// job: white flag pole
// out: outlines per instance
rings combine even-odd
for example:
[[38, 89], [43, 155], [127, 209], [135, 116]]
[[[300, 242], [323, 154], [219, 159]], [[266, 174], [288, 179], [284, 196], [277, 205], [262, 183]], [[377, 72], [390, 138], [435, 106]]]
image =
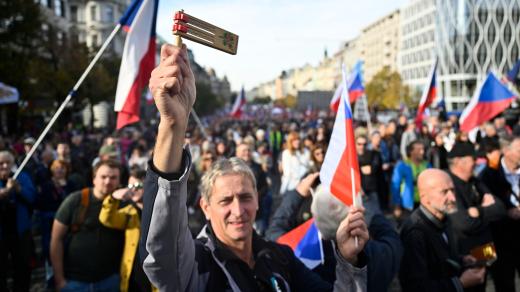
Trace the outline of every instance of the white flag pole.
[[27, 163], [34, 153], [41, 142], [55, 122], [77, 91], [85, 79], [106, 49], [121, 27], [121, 23], [118, 23], [103, 44], [97, 53], [67, 96], [51, 119], [36, 141], [35, 143], [25, 157], [13, 176], [13, 179], [16, 179]]

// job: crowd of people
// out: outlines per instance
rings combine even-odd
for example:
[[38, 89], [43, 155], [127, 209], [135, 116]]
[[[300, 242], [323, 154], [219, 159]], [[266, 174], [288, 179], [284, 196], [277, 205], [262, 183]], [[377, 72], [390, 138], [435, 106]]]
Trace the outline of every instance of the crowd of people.
[[[12, 174], [36, 141], [30, 136], [0, 136], [0, 291], [30, 291], [32, 270], [37, 266], [44, 266], [47, 290], [66, 291], [387, 291], [396, 285], [403, 291], [485, 291], [487, 282], [492, 280], [496, 291], [515, 291], [515, 279], [520, 271], [520, 155], [520, 120], [507, 122], [502, 115], [483, 125], [474, 137], [459, 131], [456, 116], [431, 116], [419, 127], [406, 114], [384, 123], [356, 124], [355, 143], [361, 177], [363, 207], [347, 207], [320, 184], [319, 175], [334, 124], [333, 114], [318, 118], [245, 121], [221, 117], [208, 120], [204, 132], [187, 118], [195, 99], [194, 79], [186, 59], [186, 50], [165, 45], [162, 50], [160, 64], [152, 74], [150, 85], [160, 116], [159, 126], [149, 127], [144, 123], [115, 133], [85, 132], [69, 127], [48, 136], [17, 178]], [[275, 243], [277, 239], [312, 218], [321, 234], [324, 259], [311, 270], [300, 261], [289, 247]], [[35, 253], [35, 234], [40, 240], [41, 252]]]

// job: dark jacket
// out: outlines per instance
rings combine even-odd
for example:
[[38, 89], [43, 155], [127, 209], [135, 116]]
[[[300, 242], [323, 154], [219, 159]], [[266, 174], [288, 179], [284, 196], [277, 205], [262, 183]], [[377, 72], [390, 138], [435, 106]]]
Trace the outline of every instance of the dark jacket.
[[[367, 243], [364, 250], [367, 260], [367, 273], [368, 280], [367, 287], [367, 291], [387, 291], [399, 267], [401, 257], [403, 252], [401, 243], [398, 234], [383, 215], [380, 214], [370, 215], [371, 221], [367, 222], [371, 239]], [[310, 200], [299, 195], [297, 191], [293, 190], [286, 193], [281, 204], [273, 216], [270, 226], [266, 233], [266, 237], [270, 240], [276, 241], [281, 236], [307, 220], [296, 215], [300, 210], [300, 214], [307, 214], [307, 212], [301, 212], [301, 206]], [[312, 270], [322, 277], [322, 278], [332, 282], [335, 280], [335, 267], [336, 263], [331, 242], [323, 240], [324, 258], [324, 264], [318, 266]], [[310, 207], [311, 204], [305, 204]]]
[[[520, 202], [520, 198], [513, 193], [512, 187], [505, 177], [503, 166], [501, 164], [497, 170], [488, 166], [481, 172], [480, 177], [481, 180], [500, 201], [504, 204], [506, 209], [517, 208], [516, 203]], [[515, 220], [506, 215], [502, 220], [496, 222], [491, 226], [493, 235], [498, 252], [505, 249], [505, 250], [518, 252], [520, 241], [520, 220]]]
[[404, 222], [401, 232], [401, 237], [404, 249], [404, 253], [401, 264], [399, 275], [402, 291], [425, 292], [434, 292], [441, 291], [445, 292], [454, 291], [463, 291], [462, 285], [457, 277], [460, 275], [460, 259], [456, 254], [456, 247], [452, 239], [450, 228], [446, 222], [442, 222], [438, 220], [430, 213], [421, 206], [415, 210], [409, 218]]
[[[449, 172], [454, 184], [458, 211], [449, 215], [453, 224], [453, 228], [459, 248], [460, 254], [469, 254], [470, 250], [473, 248], [493, 241], [490, 226], [491, 223], [502, 219], [505, 215], [505, 210], [503, 202], [495, 197], [495, 202], [492, 206], [482, 207], [481, 205], [484, 194], [491, 193], [487, 187], [477, 178], [472, 177], [467, 183], [450, 172]], [[479, 212], [479, 217], [471, 217], [467, 210], [471, 207], [476, 207]]]
[[[31, 229], [31, 219], [33, 206], [36, 196], [36, 190], [30, 176], [26, 172], [21, 172], [16, 180], [19, 184], [21, 188], [21, 192], [17, 194], [15, 190], [11, 191], [8, 196], [0, 200], [0, 240], [3, 233], [9, 233], [21, 235]], [[0, 180], [0, 188], [4, 188], [8, 180], [2, 181]]]
[[226, 246], [222, 244], [211, 234], [211, 230], [203, 236], [194, 240], [189, 231], [187, 221], [186, 194], [186, 182], [191, 163], [189, 152], [186, 148], [183, 152], [182, 172], [171, 174], [159, 173], [151, 162], [145, 182], [144, 207], [142, 216], [140, 252], [144, 270], [153, 285], [161, 291], [305, 291], [353, 291], [357, 285], [362, 288], [366, 286], [366, 268], [356, 269], [337, 254], [336, 280], [333, 286], [306, 268], [294, 255], [289, 247], [266, 241], [253, 234], [253, 252], [255, 259], [255, 266], [252, 270], [247, 264], [237, 258]]
[[363, 155], [358, 155], [358, 159], [360, 168], [363, 166], [371, 166], [371, 173], [367, 175], [362, 173], [361, 174], [361, 185], [363, 190], [367, 193], [374, 192], [378, 192], [380, 185], [383, 181], [382, 166], [382, 159], [380, 153], [376, 151], [372, 150], [365, 149]]

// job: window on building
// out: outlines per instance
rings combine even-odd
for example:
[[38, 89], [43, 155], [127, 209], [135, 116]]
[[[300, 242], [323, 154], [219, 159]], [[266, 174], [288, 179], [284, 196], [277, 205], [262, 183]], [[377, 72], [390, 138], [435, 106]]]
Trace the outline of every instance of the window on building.
[[70, 6], [70, 20], [73, 22], [78, 22], [78, 7], [76, 6]]
[[114, 22], [114, 9], [112, 5], [106, 5], [104, 9], [104, 17], [103, 21], [105, 22], [112, 23]]
[[97, 7], [94, 5], [93, 5], [90, 7], [90, 11], [91, 21], [97, 21]]
[[65, 16], [64, 9], [63, 1], [61, 0], [54, 0], [54, 11], [55, 15], [63, 17]]

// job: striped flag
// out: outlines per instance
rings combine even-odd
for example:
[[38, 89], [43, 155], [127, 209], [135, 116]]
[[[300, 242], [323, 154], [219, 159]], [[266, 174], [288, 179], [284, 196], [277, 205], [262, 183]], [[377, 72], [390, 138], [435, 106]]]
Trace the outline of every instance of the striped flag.
[[428, 82], [425, 87], [418, 107], [415, 123], [418, 129], [421, 128], [425, 113], [428, 108], [433, 102], [436, 98], [437, 94], [436, 83], [436, 76], [437, 60], [435, 60], [429, 75]]
[[285, 244], [291, 247], [296, 257], [302, 261], [307, 268], [312, 269], [324, 262], [324, 257], [321, 236], [317, 227], [314, 222], [312, 218], [280, 237], [277, 242], [281, 244]]
[[[355, 144], [351, 110], [349, 101], [345, 98], [347, 95], [345, 90], [341, 98], [332, 133], [328, 148], [320, 172], [320, 179], [323, 186], [328, 188], [332, 194], [348, 206], [351, 206], [361, 189], [360, 184], [361, 180]], [[343, 82], [347, 85], [345, 70], [343, 66]]]
[[114, 110], [118, 112], [117, 123], [117, 130], [129, 124], [139, 121], [140, 104], [140, 100], [144, 90], [147, 85], [150, 78], [151, 72], [155, 66], [156, 42], [156, 34], [155, 30], [158, 4], [158, 0], [134, 0], [129, 7], [119, 22], [128, 33], [125, 42], [119, 74], [115, 101]]
[[460, 131], [468, 132], [496, 116], [509, 107], [513, 100], [517, 98], [505, 85], [501, 83], [493, 73], [489, 73], [485, 80], [475, 92], [474, 95], [460, 116]]
[[230, 113], [230, 116], [235, 118], [239, 118], [241, 117], [243, 113], [242, 109], [246, 102], [245, 96], [245, 92], [243, 86], [240, 93], [238, 96], [237, 96], [234, 103]]
[[[346, 84], [348, 84], [348, 94], [350, 103], [354, 103], [357, 99], [365, 94], [365, 89], [363, 84], [362, 75], [362, 62], [358, 61], [355, 65], [350, 75]], [[338, 87], [337, 87], [333, 96], [330, 103], [330, 108], [332, 112], [337, 112], [339, 107], [341, 96], [342, 95], [345, 82], [341, 82]]]

